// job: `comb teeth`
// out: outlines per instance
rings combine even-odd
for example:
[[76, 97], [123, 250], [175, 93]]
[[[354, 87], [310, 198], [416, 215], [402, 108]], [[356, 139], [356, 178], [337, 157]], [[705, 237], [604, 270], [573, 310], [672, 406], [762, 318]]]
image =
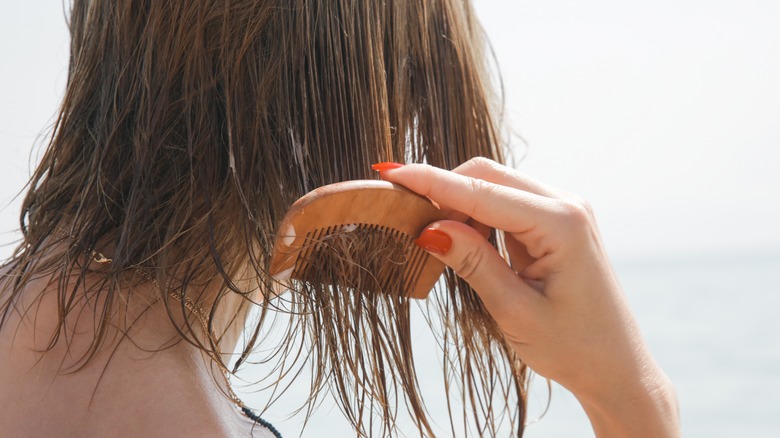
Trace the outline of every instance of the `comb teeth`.
[[[400, 230], [376, 224], [353, 223], [335, 225], [308, 231], [295, 261], [291, 278], [326, 284], [338, 283], [339, 279], [334, 277], [335, 272], [342, 273], [353, 282], [353, 286], [373, 292], [391, 292], [406, 295], [415, 288], [429, 255], [414, 244], [412, 237]], [[399, 275], [403, 279], [396, 284]], [[400, 286], [400, 290], [390, 290]], [[355, 284], [362, 279], [361, 284]]]
[[294, 279], [314, 283], [329, 284], [361, 292], [373, 291], [400, 294], [414, 298], [425, 298], [444, 271], [444, 264], [415, 245], [412, 240], [427, 224], [447, 218], [431, 201], [404, 188], [384, 181], [357, 180], [341, 182], [320, 187], [299, 198], [290, 208], [278, 228], [269, 270], [270, 274], [278, 281]]

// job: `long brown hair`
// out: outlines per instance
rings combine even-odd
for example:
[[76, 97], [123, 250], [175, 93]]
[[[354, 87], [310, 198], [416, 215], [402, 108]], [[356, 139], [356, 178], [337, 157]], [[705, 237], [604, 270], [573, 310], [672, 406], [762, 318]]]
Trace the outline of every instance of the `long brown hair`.
[[[82, 367], [99, 350], [114, 307], [121, 304], [119, 282], [122, 274], [140, 267], [205, 309], [211, 327], [225, 297], [243, 296], [241, 312], [261, 301], [258, 323], [249, 328], [238, 366], [261, 341], [260, 330], [270, 310], [291, 312], [286, 338], [273, 352], [283, 375], [295, 357], [313, 366], [311, 407], [329, 384], [359, 435], [393, 432], [398, 402], [402, 398], [421, 434], [434, 435], [413, 367], [408, 299], [390, 294], [348, 294], [338, 286], [298, 282], [296, 289], [274, 298], [275, 284], [268, 271], [275, 229], [292, 202], [313, 188], [338, 181], [375, 178], [369, 166], [379, 161], [423, 162], [449, 169], [477, 155], [502, 161], [496, 99], [490, 85], [483, 34], [467, 0], [395, 0], [386, 2], [355, 0], [217, 0], [201, 1], [74, 0], [70, 17], [71, 51], [67, 89], [48, 147], [30, 181], [21, 216], [23, 241], [9, 261], [11, 271], [3, 283], [1, 328], [15, 300], [32, 277], [48, 274], [62, 279], [86, 276], [79, 262], [88, 250], [110, 244], [114, 259], [97, 291], [107, 303], [95, 313], [99, 322], [90, 350], [75, 364]], [[502, 417], [521, 435], [525, 413], [526, 369], [505, 342], [475, 293], [450, 270], [426, 304], [440, 313], [447, 401], [458, 386], [463, 415], [472, 419], [480, 434], [495, 434]], [[57, 287], [61, 330], [53, 335], [50, 346], [56, 345], [79, 288], [64, 280]], [[205, 342], [183, 329], [180, 337], [223, 362], [218, 337]], [[199, 286], [220, 278], [221, 289], [216, 297], [204, 297]], [[162, 298], [170, 315], [193, 319], [191, 312]], [[383, 419], [371, 422], [371, 410], [378, 411]], [[450, 418], [453, 432], [465, 423]]]

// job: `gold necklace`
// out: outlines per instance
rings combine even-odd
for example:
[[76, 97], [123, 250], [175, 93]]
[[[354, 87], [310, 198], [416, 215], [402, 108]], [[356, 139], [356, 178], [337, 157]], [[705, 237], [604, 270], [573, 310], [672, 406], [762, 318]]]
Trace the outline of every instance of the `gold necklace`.
[[[137, 266], [133, 269], [161, 292], [183, 304], [185, 308], [195, 315], [205, 333], [212, 339], [217, 340], [216, 332], [208, 329], [208, 318], [205, 311], [201, 308], [189, 297], [184, 297], [182, 301], [181, 295], [176, 293], [175, 290], [168, 287], [162, 288], [157, 280], [144, 268]], [[228, 397], [241, 411], [244, 415], [249, 416], [246, 411], [248, 408], [233, 390], [229, 380], [230, 371], [218, 360], [212, 359], [220, 369], [223, 376]], [[96, 250], [91, 250], [91, 256], [93, 261], [102, 265], [109, 265], [114, 261]]]

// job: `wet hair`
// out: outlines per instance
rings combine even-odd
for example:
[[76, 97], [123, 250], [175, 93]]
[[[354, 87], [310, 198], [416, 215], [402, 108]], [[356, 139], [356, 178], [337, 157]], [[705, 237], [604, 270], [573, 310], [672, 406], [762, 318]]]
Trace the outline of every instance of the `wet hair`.
[[[392, 434], [401, 403], [423, 435], [434, 434], [417, 379], [411, 344], [410, 300], [388, 288], [380, 293], [367, 284], [373, 276], [344, 275], [336, 265], [323, 265], [305, 281], [292, 282], [282, 295], [268, 272], [276, 228], [289, 207], [299, 197], [318, 186], [346, 180], [376, 178], [369, 165], [380, 161], [423, 162], [449, 169], [477, 155], [503, 161], [498, 99], [492, 88], [483, 33], [467, 0], [395, 0], [386, 2], [354, 0], [220, 0], [198, 1], [74, 0], [69, 19], [71, 50], [66, 92], [47, 147], [30, 180], [21, 215], [22, 242], [8, 262], [9, 270], [2, 283], [0, 328], [29, 280], [47, 274], [57, 279], [59, 326], [48, 347], [58, 343], [88, 273], [102, 278], [92, 290], [106, 301], [94, 310], [96, 325], [92, 345], [73, 365], [82, 367], [99, 351], [116, 308], [130, 291], [120, 286], [123, 275], [141, 268], [205, 310], [210, 328], [227, 329], [214, 323], [228, 297], [241, 299], [230, 324], [247, 328], [236, 370], [256, 347], [270, 348], [275, 372], [282, 376], [303, 362], [313, 369], [307, 414], [328, 389], [359, 435]], [[507, 344], [474, 291], [449, 269], [424, 304], [443, 350], [442, 370], [452, 429], [475, 427], [480, 435], [495, 435], [504, 421], [520, 436], [525, 416], [526, 368]], [[290, 321], [277, 345], [264, 345], [262, 331], [272, 312], [290, 312]], [[223, 362], [218, 334], [205, 339], [177, 326], [181, 338]], [[84, 253], [109, 245], [114, 262], [97, 273], [83, 268]], [[193, 313], [159, 292], [171, 320], [194, 320]], [[204, 284], [219, 284], [217, 296], [205, 296]], [[258, 309], [258, 318], [244, 319], [247, 309]], [[316, 282], [316, 275], [331, 277], [331, 285]]]

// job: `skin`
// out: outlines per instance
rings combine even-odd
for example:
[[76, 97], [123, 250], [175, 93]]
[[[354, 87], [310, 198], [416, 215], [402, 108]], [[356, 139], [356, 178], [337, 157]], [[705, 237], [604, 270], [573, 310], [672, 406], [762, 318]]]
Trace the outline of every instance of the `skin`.
[[[120, 327], [125, 320], [135, 322], [128, 332], [133, 341], [118, 342], [118, 331], [114, 330], [108, 334], [106, 343], [87, 366], [75, 373], [63, 372], [60, 363], [70, 364], [85, 351], [93, 333], [92, 308], [101, 302], [82, 297], [84, 312], [72, 312], [68, 319], [69, 343], [61, 342], [44, 355], [35, 351], [44, 349], [57, 321], [56, 298], [52, 292], [33, 304], [33, 298], [43, 291], [52, 291], [56, 286], [44, 277], [29, 282], [16, 308], [31, 310], [23, 317], [15, 311], [0, 334], [0, 420], [3, 436], [79, 437], [88, 436], [134, 437], [155, 436], [272, 437], [271, 433], [242, 415], [231, 401], [215, 390], [215, 385], [224, 386], [219, 369], [202, 353], [184, 342], [163, 350], [154, 352], [141, 350], [156, 350], [177, 336], [162, 306], [158, 304], [146, 311], [147, 305], [142, 298], [155, 295], [149, 284], [136, 287], [132, 295], [140, 298], [117, 320]], [[230, 333], [223, 338], [223, 351], [233, 351], [239, 333]]]
[[[431, 199], [458, 219], [435, 222], [429, 226], [450, 238], [452, 247], [428, 251], [454, 270], [474, 288], [520, 358], [537, 373], [553, 380], [570, 390], [581, 403], [598, 437], [680, 437], [678, 406], [672, 385], [650, 354], [605, 253], [591, 207], [577, 196], [545, 185], [519, 172], [484, 158], [476, 158], [449, 172], [419, 163], [380, 172], [383, 179], [406, 187]], [[505, 260], [484, 236], [484, 226], [504, 231], [510, 261]]]
[[[576, 395], [590, 419], [597, 437], [675, 437], [680, 435], [677, 403], [672, 385], [650, 355], [605, 254], [591, 209], [576, 196], [546, 186], [523, 174], [486, 159], [474, 159], [450, 172], [418, 164], [381, 172], [382, 177], [430, 198], [457, 218], [429, 225], [450, 238], [451, 246], [445, 253], [431, 252], [471, 284], [478, 293], [519, 356], [537, 373], [556, 381]], [[214, 391], [214, 375], [221, 386], [218, 370], [212, 370], [207, 358], [184, 343], [155, 353], [143, 353], [130, 342], [109, 341], [94, 360], [77, 374], [63, 374], [59, 362], [84, 348], [92, 333], [89, 318], [73, 320], [70, 346], [60, 343], [41, 360], [41, 350], [58, 317], [53, 294], [48, 294], [24, 318], [14, 312], [7, 326], [19, 329], [0, 331], [0, 422], [10, 436], [250, 436], [254, 424], [238, 413], [232, 403]], [[135, 344], [149, 349], [158, 348], [175, 335], [162, 308], [153, 306], [130, 329]], [[509, 263], [488, 243], [484, 236], [487, 226], [505, 231]], [[38, 279], [27, 284], [29, 298], [55, 286], [45, 279]], [[226, 336], [223, 350], [231, 352], [238, 336]], [[134, 320], [146, 307], [131, 308], [128, 319]], [[254, 427], [254, 436], [271, 436], [266, 430]], [[153, 290], [138, 290], [135, 294], [153, 296]], [[25, 308], [32, 303], [20, 302], [17, 308]]]

